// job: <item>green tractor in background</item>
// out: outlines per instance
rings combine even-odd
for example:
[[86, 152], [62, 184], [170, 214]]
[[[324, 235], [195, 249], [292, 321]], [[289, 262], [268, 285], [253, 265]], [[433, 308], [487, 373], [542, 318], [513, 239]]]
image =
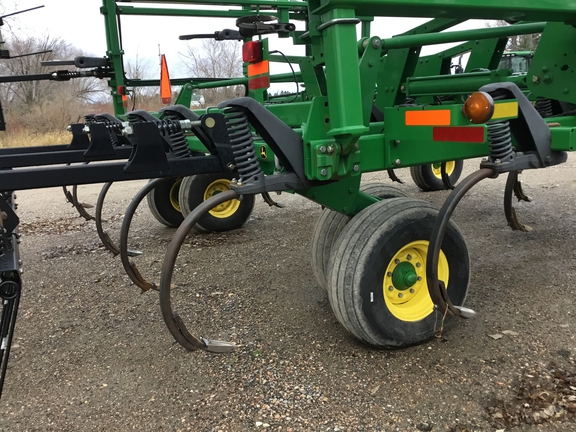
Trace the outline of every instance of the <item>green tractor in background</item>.
[[499, 65], [499, 69], [511, 69], [514, 74], [524, 74], [528, 72], [534, 53], [533, 51], [512, 51], [503, 53], [501, 61]]

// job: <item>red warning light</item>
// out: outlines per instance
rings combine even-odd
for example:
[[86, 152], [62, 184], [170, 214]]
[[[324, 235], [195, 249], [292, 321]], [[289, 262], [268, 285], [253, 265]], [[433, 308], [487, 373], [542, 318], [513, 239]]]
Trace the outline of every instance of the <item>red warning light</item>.
[[244, 44], [242, 49], [243, 61], [249, 63], [254, 63], [262, 60], [262, 46], [260, 41], [251, 41]]

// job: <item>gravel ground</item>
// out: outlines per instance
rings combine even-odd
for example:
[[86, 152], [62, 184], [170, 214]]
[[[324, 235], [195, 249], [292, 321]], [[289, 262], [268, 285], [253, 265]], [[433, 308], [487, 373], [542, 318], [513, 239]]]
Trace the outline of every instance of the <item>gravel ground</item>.
[[[232, 340], [241, 346], [234, 353], [221, 355], [187, 351], [174, 343], [161, 318], [157, 292], [140, 292], [125, 275], [120, 260], [101, 247], [93, 222], [85, 222], [65, 200], [61, 188], [17, 192], [21, 222], [24, 287], [11, 358], [0, 406], [1, 431], [117, 431], [254, 431], [265, 430], [298, 431], [576, 431], [576, 308], [573, 294], [576, 272], [575, 232], [576, 158], [572, 155], [565, 165], [522, 174], [525, 190], [535, 201], [515, 205], [522, 220], [534, 229], [529, 233], [510, 231], [501, 208], [505, 177], [484, 181], [464, 197], [453, 218], [465, 235], [470, 254], [472, 273], [467, 305], [478, 313], [476, 320], [458, 321], [440, 337], [425, 344], [401, 350], [376, 350], [360, 344], [335, 320], [325, 293], [315, 282], [309, 262], [310, 237], [321, 207], [297, 196], [283, 194], [278, 198], [287, 208], [270, 208], [259, 198], [250, 221], [240, 230], [216, 234], [191, 233], [178, 262], [175, 280], [181, 304], [196, 314], [185, 319], [196, 334]], [[158, 224], [144, 205], [135, 217], [129, 243], [144, 253], [134, 260], [145, 277], [157, 281], [164, 251], [174, 231]], [[112, 186], [104, 213], [110, 233], [116, 239], [124, 208], [144, 182], [128, 182]], [[425, 193], [418, 190], [406, 170], [398, 170], [404, 192], [440, 206], [449, 192]], [[79, 188], [81, 200], [94, 203], [101, 184]], [[369, 174], [364, 180], [389, 182], [383, 174]], [[477, 168], [477, 160], [465, 164], [465, 174]]]

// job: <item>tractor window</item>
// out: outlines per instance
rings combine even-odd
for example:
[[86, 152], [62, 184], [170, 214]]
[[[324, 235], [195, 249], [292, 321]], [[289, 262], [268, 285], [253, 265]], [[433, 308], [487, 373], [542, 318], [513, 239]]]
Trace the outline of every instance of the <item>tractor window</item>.
[[528, 63], [528, 59], [526, 57], [516, 56], [511, 58], [512, 63], [511, 68], [512, 69], [514, 73], [527, 73], [529, 65]]

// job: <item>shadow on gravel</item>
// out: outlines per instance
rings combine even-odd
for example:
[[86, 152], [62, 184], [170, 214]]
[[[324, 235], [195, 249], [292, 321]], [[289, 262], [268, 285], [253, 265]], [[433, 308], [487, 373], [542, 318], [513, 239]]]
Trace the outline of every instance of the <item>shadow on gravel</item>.
[[576, 371], [568, 370], [551, 363], [543, 370], [538, 373], [527, 374], [514, 386], [516, 393], [513, 401], [491, 400], [486, 408], [491, 425], [498, 429], [508, 429], [512, 427], [524, 425], [539, 425], [557, 421], [568, 421], [576, 419]]

